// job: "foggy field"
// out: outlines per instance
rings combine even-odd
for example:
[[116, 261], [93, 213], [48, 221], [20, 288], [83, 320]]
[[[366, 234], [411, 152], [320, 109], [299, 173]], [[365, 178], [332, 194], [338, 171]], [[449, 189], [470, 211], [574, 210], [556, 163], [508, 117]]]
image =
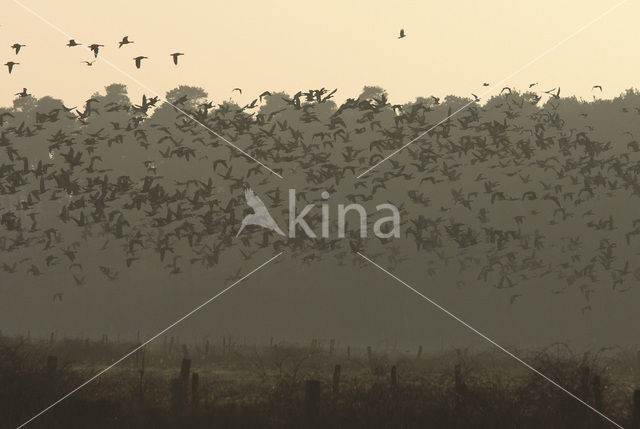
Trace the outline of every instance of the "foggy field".
[[[20, 96], [11, 108], [1, 109], [0, 144], [7, 155], [0, 166], [0, 325], [8, 340], [3, 360], [1, 412], [5, 427], [14, 427], [35, 416], [32, 427], [55, 428], [77, 427], [384, 428], [595, 428], [632, 420], [633, 395], [640, 423], [640, 393], [637, 389], [637, 301], [640, 272], [638, 199], [640, 195], [640, 93], [631, 89], [614, 100], [581, 101], [548, 91], [504, 92], [481, 105], [457, 96], [419, 98], [413, 103], [393, 106], [383, 88], [367, 87], [338, 107], [327, 88], [289, 94], [264, 92], [244, 107], [230, 101], [215, 105], [201, 88], [183, 86], [167, 93], [168, 105], [155, 96], [132, 102], [124, 85], [112, 84], [75, 110], [50, 97]], [[397, 207], [399, 235], [375, 228], [382, 203]], [[118, 362], [134, 345], [119, 342], [137, 331], [140, 342], [153, 340], [145, 350]], [[348, 215], [345, 235], [340, 233], [340, 207], [350, 203], [363, 208]], [[307, 229], [290, 223], [308, 206]], [[490, 341], [505, 347], [501, 352], [480, 352]], [[519, 366], [509, 351], [526, 359], [532, 367]], [[310, 338], [340, 338], [335, 342], [314, 342]], [[384, 158], [419, 138], [394, 158]], [[566, 341], [576, 353], [561, 345], [541, 347]], [[462, 343], [476, 351], [453, 350]], [[250, 223], [247, 219], [266, 219], [271, 223]], [[63, 335], [36, 342], [52, 332]]]
[[448, 2], [322, 1], [239, 2], [122, 0], [74, 2], [11, 0], [0, 4], [0, 429], [640, 429], [640, 102], [637, 21], [640, 3], [627, 0], [507, 2], [500, 0]]
[[[314, 340], [307, 346], [274, 342], [268, 345], [244, 345], [229, 337], [178, 346], [178, 337], [168, 337], [139, 351], [35, 422], [32, 427], [52, 428], [155, 427], [224, 427], [235, 428], [254, 427], [277, 428], [312, 427], [377, 428], [389, 427], [517, 428], [606, 428], [612, 425], [500, 351], [453, 349], [427, 353], [420, 350], [381, 350], [349, 347], [335, 342]], [[0, 377], [5, 397], [0, 400], [1, 427], [14, 427], [136, 347], [137, 343], [115, 343], [108, 340], [66, 339], [52, 342], [3, 337]], [[576, 354], [561, 343], [542, 350], [517, 352], [519, 356], [576, 395], [618, 422], [630, 422], [634, 381], [640, 376], [638, 355], [631, 350], [603, 350]]]

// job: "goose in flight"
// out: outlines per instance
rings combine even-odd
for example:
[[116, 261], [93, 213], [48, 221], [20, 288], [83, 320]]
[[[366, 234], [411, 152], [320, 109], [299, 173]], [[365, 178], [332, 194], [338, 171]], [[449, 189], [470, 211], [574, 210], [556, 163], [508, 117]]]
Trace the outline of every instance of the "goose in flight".
[[129, 40], [128, 37], [129, 36], [124, 36], [120, 42], [119, 43], [119, 47], [120, 49], [123, 45], [130, 44], [134, 43], [134, 42]]
[[185, 54], [178, 52], [176, 52], [169, 55], [173, 58], [173, 61], [175, 65], [178, 65], [178, 57], [183, 55]]
[[97, 57], [99, 52], [99, 48], [102, 47], [104, 47], [104, 45], [98, 44], [93, 44], [89, 46], [89, 48], [92, 52], [93, 51], [95, 57]]
[[147, 59], [149, 57], [143, 56], [139, 56], [134, 58], [133, 58], [135, 62], [136, 68], [139, 69], [141, 68], [141, 63], [143, 59]]
[[70, 39], [68, 43], [66, 45], [67, 47], [71, 47], [80, 46], [81, 44], [76, 42], [74, 39]]
[[[557, 90], [554, 88], [550, 90], [544, 92], [550, 95], [555, 98], [559, 99], [560, 89], [560, 87], [558, 87]], [[556, 91], [555, 93], [552, 91]]]
[[268, 211], [266, 207], [260, 198], [254, 194], [253, 190], [246, 188], [245, 191], [245, 198], [249, 206], [253, 209], [254, 213], [248, 215], [243, 218], [240, 228], [236, 236], [237, 237], [247, 225], [257, 225], [274, 231], [281, 235], [285, 235], [283, 231], [279, 227]]
[[93, 65], [95, 61], [83, 61], [83, 64], [84, 62], [87, 66], [91, 66]]
[[242, 93], [242, 89], [240, 88], [235, 88], [231, 91], [233, 92], [234, 91], [238, 91], [241, 95]]
[[15, 50], [16, 55], [19, 54], [20, 51], [22, 47], [26, 47], [27, 46], [22, 44], [16, 43], [11, 46], [11, 47], [14, 51]]
[[402, 29], [401, 28], [400, 33], [398, 38], [400, 39], [406, 37], [406, 35], [404, 29]]
[[13, 69], [15, 65], [19, 65], [21, 63], [12, 62], [14, 61], [10, 61], [4, 64], [4, 65], [8, 67], [8, 71], [10, 75], [11, 74]]
[[28, 88], [23, 88], [23, 91], [15, 94], [14, 95], [21, 97], [21, 98], [29, 96], [31, 94], [28, 94], [27, 89]]
[[598, 89], [602, 92], [602, 86], [600, 85], [595, 85], [591, 88], [593, 89], [591, 90]]

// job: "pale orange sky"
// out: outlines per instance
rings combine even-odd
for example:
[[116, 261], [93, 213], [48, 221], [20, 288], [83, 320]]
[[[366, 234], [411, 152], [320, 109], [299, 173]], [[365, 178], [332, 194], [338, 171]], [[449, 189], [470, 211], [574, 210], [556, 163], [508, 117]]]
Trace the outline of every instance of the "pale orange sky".
[[[233, 96], [239, 103], [248, 102], [264, 90], [283, 90], [294, 94], [298, 89], [338, 88], [337, 100], [358, 95], [364, 85], [380, 85], [388, 91], [392, 102], [410, 102], [418, 96], [481, 93], [482, 83], [499, 81], [612, 6], [620, 0], [540, 1], [530, 2], [508, 0], [410, 1], [265, 1], [221, 2], [206, 0], [186, 0], [179, 2], [140, 0], [78, 1], [20, 0], [82, 44], [103, 43], [101, 55], [161, 95], [181, 84], [202, 86], [216, 103]], [[126, 83], [134, 101], [145, 91], [130, 79], [99, 60], [90, 68], [80, 62], [93, 58], [84, 48], [66, 48], [67, 38], [9, 0], [0, 3], [0, 62], [15, 61], [20, 63], [10, 76], [4, 66], [0, 72], [0, 105], [10, 105], [13, 95], [24, 87], [36, 96], [52, 95], [74, 106], [112, 82]], [[613, 98], [629, 87], [637, 87], [640, 74], [640, 28], [636, 22], [640, 14], [640, 2], [631, 0], [504, 84], [523, 90], [532, 82], [539, 82], [539, 91], [561, 86], [563, 95]], [[171, 63], [170, 52], [185, 52], [177, 68]], [[133, 56], [148, 55], [140, 71], [134, 67]], [[118, 49], [117, 43], [125, 34], [136, 43]], [[16, 56], [9, 46], [17, 42], [28, 45]], [[602, 95], [591, 90], [595, 83], [604, 87]], [[408, 36], [401, 40], [397, 38], [400, 28], [404, 28]], [[230, 92], [235, 87], [242, 87], [244, 95]]]

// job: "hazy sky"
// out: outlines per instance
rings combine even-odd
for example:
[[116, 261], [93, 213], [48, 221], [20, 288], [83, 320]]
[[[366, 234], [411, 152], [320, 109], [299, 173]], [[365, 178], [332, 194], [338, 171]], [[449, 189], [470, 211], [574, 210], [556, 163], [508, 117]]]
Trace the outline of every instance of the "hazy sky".
[[[291, 93], [310, 88], [338, 88], [337, 100], [358, 95], [364, 85], [379, 85], [388, 90], [393, 102], [407, 102], [418, 96], [480, 93], [484, 82], [497, 82], [610, 8], [619, 0], [588, 0], [574, 1], [542, 0], [534, 2], [497, 0], [421, 1], [261, 1], [225, 2], [190, 0], [179, 2], [142, 0], [78, 1], [20, 0], [82, 44], [103, 43], [102, 56], [161, 95], [181, 84], [202, 86], [217, 103], [232, 96], [240, 102], [249, 101], [264, 90], [284, 90]], [[10, 0], [0, 2], [0, 60], [20, 62], [11, 76], [4, 67], [0, 75], [0, 105], [10, 104], [14, 94], [25, 87], [36, 96], [52, 95], [75, 105], [112, 82], [127, 83], [131, 96], [137, 98], [144, 91], [131, 79], [100, 60], [90, 68], [81, 63], [93, 56], [81, 47], [66, 48], [67, 38]], [[593, 84], [602, 84], [604, 97], [615, 97], [627, 88], [636, 87], [640, 58], [636, 53], [640, 35], [636, 21], [640, 13], [640, 3], [629, 1], [506, 83], [524, 90], [530, 82], [540, 82], [539, 90], [561, 86], [563, 95], [574, 94], [591, 100]], [[178, 67], [171, 64], [170, 52], [185, 52]], [[136, 43], [118, 49], [117, 42], [126, 34]], [[28, 45], [16, 56], [8, 46], [18, 42]], [[135, 68], [132, 57], [146, 55], [141, 71]], [[404, 28], [408, 37], [398, 40], [399, 29]], [[231, 92], [234, 87], [242, 87], [243, 96]]]

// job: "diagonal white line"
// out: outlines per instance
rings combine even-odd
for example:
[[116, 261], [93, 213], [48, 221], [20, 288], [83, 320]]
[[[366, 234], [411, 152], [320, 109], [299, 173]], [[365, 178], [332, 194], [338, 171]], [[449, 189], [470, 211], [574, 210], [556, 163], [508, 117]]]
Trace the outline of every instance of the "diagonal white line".
[[[629, 0], [622, 0], [604, 12], [564, 38], [529, 61], [507, 76], [491, 86], [478, 96], [478, 100], [488, 93], [500, 86], [513, 77], [565, 43], [589, 27], [609, 14]], [[356, 177], [360, 178], [365, 175], [404, 149], [430, 132], [449, 119], [476, 102], [477, 99], [469, 102], [416, 137], [380, 161]]]
[[[193, 121], [204, 128], [229, 145], [267, 170], [278, 177], [282, 179], [283, 177], [272, 169], [246, 152], [242, 149], [189, 114], [164, 98], [156, 91], [150, 88], [129, 73], [123, 70], [100, 54], [97, 58], [105, 63], [134, 82], [142, 88], [158, 97], [158, 99], [171, 106], [175, 109], [180, 112]], [[72, 40], [72, 36], [18, 0], [11, 0], [16, 4], [67, 38]], [[92, 52], [88, 47], [84, 45], [79, 46], [91, 52]]]
[[591, 410], [620, 429], [624, 429], [623, 427], [601, 412], [553, 380], [551, 379], [535, 368], [476, 329], [446, 309], [411, 286], [361, 253], [357, 252], [361, 257], [415, 293], [443, 312], [493, 345], [520, 363], [530, 370], [534, 372]]
[[19, 429], [29, 424], [40, 416], [59, 404], [66, 399], [86, 386], [105, 373], [165, 333], [169, 330], [183, 321], [228, 291], [236, 285], [280, 256], [284, 252], [280, 252], [241, 278], [201, 304], [141, 344], [126, 354], [110, 365], [105, 368], [47, 407], [17, 427]]

